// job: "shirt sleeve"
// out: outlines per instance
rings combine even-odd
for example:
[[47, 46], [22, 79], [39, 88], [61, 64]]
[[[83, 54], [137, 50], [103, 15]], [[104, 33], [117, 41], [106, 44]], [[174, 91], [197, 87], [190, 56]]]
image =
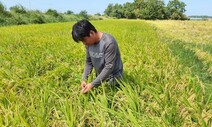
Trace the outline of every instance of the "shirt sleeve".
[[114, 67], [116, 55], [117, 53], [117, 45], [116, 47], [115, 43], [111, 43], [106, 47], [105, 52], [105, 64], [103, 69], [100, 74], [96, 77], [97, 78], [90, 83], [96, 87], [99, 86], [102, 82], [106, 80], [112, 72]]
[[87, 46], [86, 49], [86, 57], [84, 69], [83, 76], [82, 77], [82, 81], [87, 81], [89, 74], [91, 74], [93, 67], [93, 66], [88, 50]]

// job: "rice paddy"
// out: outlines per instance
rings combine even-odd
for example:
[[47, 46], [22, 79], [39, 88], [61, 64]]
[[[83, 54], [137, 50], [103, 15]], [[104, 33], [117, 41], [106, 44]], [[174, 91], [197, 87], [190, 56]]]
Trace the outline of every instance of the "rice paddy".
[[[179, 31], [174, 27], [177, 32], [168, 32], [173, 30], [173, 26], [180, 21], [173, 22], [157, 21], [125, 20], [103, 20], [99, 21], [90, 21], [98, 30], [112, 34], [116, 39], [119, 45], [124, 67], [124, 78], [121, 83], [121, 88], [114, 88], [104, 83], [98, 88], [87, 94], [81, 94], [80, 83], [84, 65], [85, 51], [83, 44], [79, 43], [75, 43], [72, 39], [70, 31], [74, 22], [16, 26], [0, 27], [0, 113], [0, 126], [21, 126], [44, 127], [49, 126], [53, 127], [82, 126], [114, 127], [131, 126], [155, 127], [168, 126], [211, 126], [212, 120], [211, 79], [211, 26], [211, 22], [185, 22], [186, 31]], [[201, 36], [190, 36], [190, 25], [198, 26], [198, 23], [202, 24], [196, 34]], [[95, 77], [91, 74], [90, 81]], [[186, 38], [180, 34], [187, 34]]]

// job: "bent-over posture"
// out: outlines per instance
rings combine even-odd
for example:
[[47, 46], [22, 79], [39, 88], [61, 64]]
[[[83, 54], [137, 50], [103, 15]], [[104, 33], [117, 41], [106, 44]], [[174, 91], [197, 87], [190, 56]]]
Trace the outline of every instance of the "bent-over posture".
[[[82, 89], [82, 93], [85, 93], [92, 89], [93, 87], [97, 87], [104, 81], [112, 85], [116, 85], [117, 83], [116, 81], [121, 79], [121, 78], [123, 74], [123, 66], [122, 62], [118, 45], [115, 39], [112, 35], [105, 33], [97, 31], [96, 29], [89, 21], [85, 20], [81, 20], [77, 22], [77, 23], [73, 25], [72, 32], [72, 36], [75, 42], [77, 42], [82, 41], [85, 46], [86, 50], [86, 57], [84, 71], [83, 73], [81, 85]], [[93, 68], [94, 68], [96, 73], [96, 77], [92, 82], [88, 83], [87, 82], [88, 77], [91, 73]]]

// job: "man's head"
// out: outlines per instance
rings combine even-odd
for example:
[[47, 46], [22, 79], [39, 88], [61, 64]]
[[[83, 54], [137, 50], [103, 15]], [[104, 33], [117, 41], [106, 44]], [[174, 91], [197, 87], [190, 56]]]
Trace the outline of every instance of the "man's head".
[[72, 37], [75, 42], [77, 42], [81, 41], [86, 45], [91, 45], [95, 43], [96, 39], [97, 30], [95, 28], [88, 20], [81, 20], [79, 21], [75, 24], [73, 25], [72, 30]]

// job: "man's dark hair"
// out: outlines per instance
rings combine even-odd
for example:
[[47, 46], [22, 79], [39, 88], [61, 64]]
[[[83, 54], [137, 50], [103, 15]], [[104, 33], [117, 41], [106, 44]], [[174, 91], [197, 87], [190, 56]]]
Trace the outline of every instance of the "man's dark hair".
[[78, 42], [83, 40], [83, 38], [88, 36], [88, 37], [90, 36], [90, 32], [91, 30], [95, 32], [96, 33], [97, 31], [95, 27], [87, 20], [81, 20], [79, 21], [75, 24], [73, 25], [72, 30], [72, 37], [75, 42]]

